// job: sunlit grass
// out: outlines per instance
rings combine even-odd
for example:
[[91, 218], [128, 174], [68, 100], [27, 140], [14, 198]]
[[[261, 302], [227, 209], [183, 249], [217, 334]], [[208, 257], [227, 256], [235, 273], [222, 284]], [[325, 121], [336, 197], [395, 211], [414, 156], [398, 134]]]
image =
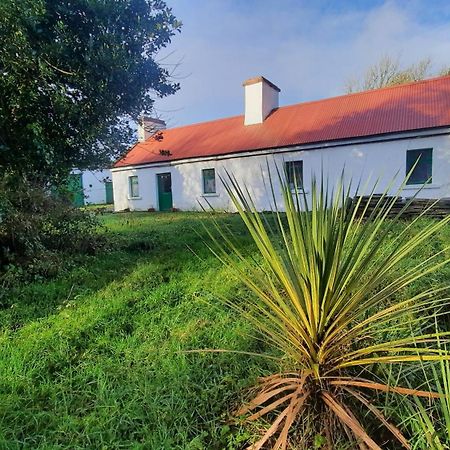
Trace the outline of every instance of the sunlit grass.
[[[253, 353], [270, 350], [251, 336], [254, 328], [245, 319], [223, 307], [217, 297], [245, 300], [254, 296], [230, 270], [222, 266], [204, 245], [197, 233], [209, 215], [194, 213], [133, 213], [102, 216], [106, 225], [105, 232], [112, 242], [102, 254], [68, 259], [58, 278], [14, 287], [1, 295], [0, 324], [0, 449], [75, 449], [96, 448], [171, 449], [241, 449], [254, 440], [260, 425], [248, 428], [243, 424], [230, 422], [230, 416], [243, 402], [246, 389], [254, 384], [258, 377], [272, 374], [274, 367], [272, 360], [233, 353], [188, 354], [185, 350], [203, 348], [227, 348]], [[422, 260], [450, 243], [450, 230], [444, 229], [433, 242], [427, 241], [399, 266], [400, 271], [414, 267]], [[238, 216], [220, 214], [218, 219], [230, 226], [239, 247], [245, 256], [258, 260], [257, 252]], [[443, 285], [450, 276], [448, 269], [443, 267], [438, 272], [415, 282], [407, 291], [413, 295], [430, 286]], [[434, 222], [426, 220], [414, 224], [411, 235]], [[389, 237], [395, 237], [403, 228], [403, 224], [394, 224]]]

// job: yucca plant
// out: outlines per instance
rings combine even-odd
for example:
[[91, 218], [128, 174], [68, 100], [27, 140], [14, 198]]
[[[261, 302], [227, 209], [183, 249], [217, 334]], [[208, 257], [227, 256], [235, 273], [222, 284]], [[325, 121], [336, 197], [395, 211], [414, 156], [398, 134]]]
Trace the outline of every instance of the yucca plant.
[[234, 243], [230, 232], [213, 218], [216, 231], [208, 230], [211, 240], [210, 248], [239, 278], [254, 294], [244, 302], [239, 298], [223, 300], [253, 325], [259, 338], [273, 345], [280, 352], [279, 372], [259, 380], [255, 397], [237, 412], [252, 421], [266, 417], [270, 424], [259, 440], [250, 447], [255, 450], [271, 446], [275, 449], [287, 449], [291, 428], [307, 415], [320, 418], [318, 433], [326, 436], [330, 446], [339, 433], [360, 448], [379, 449], [381, 445], [364, 425], [359, 413], [362, 409], [370, 413], [406, 448], [410, 448], [407, 440], [396, 426], [388, 421], [371, 400], [371, 394], [385, 392], [429, 398], [438, 397], [434, 392], [384, 383], [376, 377], [378, 365], [440, 360], [442, 352], [433, 346], [441, 333], [414, 335], [404, 333], [412, 322], [421, 321], [447, 303], [441, 290], [432, 288], [402, 299], [407, 286], [437, 269], [449, 261], [444, 251], [435, 254], [411, 268], [403, 271], [399, 270], [400, 263], [414, 253], [419, 246], [434, 236], [450, 219], [429, 222], [415, 235], [413, 229], [419, 217], [405, 224], [401, 232], [393, 236], [394, 226], [402, 216], [402, 210], [393, 219], [389, 219], [403, 185], [393, 198], [387, 195], [392, 185], [380, 196], [374, 196], [375, 187], [368, 193], [369, 201], [362, 203], [359, 185], [351, 197], [351, 183], [344, 187], [344, 175], [332, 190], [323, 177], [318, 181], [313, 178], [308, 195], [301, 189], [292, 190], [286, 181], [285, 174], [278, 170], [277, 177], [281, 191], [282, 203], [278, 204], [274, 180], [269, 171], [268, 191], [272, 193], [272, 214], [259, 213], [249, 190], [228, 173], [222, 181], [233, 204], [246, 226], [260, 254], [259, 258], [247, 258]]

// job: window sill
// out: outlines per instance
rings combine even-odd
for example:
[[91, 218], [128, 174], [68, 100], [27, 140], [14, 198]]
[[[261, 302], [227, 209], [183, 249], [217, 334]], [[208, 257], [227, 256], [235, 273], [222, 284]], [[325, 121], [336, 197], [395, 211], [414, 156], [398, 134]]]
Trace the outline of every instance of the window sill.
[[218, 197], [221, 195], [217, 193], [204, 193], [200, 196], [205, 197]]
[[420, 184], [410, 184], [404, 186], [403, 190], [409, 190], [428, 189], [438, 189], [442, 186], [440, 186], [436, 184], [424, 184], [426, 185]]
[[139, 200], [143, 198], [140, 196], [136, 197], [132, 197], [128, 196], [128, 200]]

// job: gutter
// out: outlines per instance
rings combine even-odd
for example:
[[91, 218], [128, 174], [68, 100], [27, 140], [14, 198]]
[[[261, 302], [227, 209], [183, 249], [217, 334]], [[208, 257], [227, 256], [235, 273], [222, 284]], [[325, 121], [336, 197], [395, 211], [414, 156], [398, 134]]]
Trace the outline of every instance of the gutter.
[[[222, 154], [200, 157], [196, 156], [165, 161], [130, 165], [110, 169], [113, 173], [127, 170], [157, 167], [165, 167], [205, 161], [214, 161], [241, 158], [245, 158], [255, 156], [262, 156], [275, 154], [283, 154], [301, 151], [309, 151], [349, 146], [357, 144], [367, 144], [383, 142], [390, 142], [403, 140], [418, 139], [429, 137], [450, 135], [450, 128], [447, 126], [443, 127], [436, 127], [425, 129], [413, 130], [402, 132], [386, 133], [359, 138], [341, 139], [333, 141], [326, 141], [318, 145], [314, 143], [310, 144], [275, 147], [243, 151], [236, 151]], [[391, 136], [400, 134], [405, 134], [396, 138]]]

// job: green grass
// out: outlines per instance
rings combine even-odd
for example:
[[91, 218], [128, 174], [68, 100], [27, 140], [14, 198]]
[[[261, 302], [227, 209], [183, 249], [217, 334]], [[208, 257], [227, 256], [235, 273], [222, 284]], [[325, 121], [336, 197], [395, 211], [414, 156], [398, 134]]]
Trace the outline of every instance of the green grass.
[[[229, 348], [247, 351], [257, 350], [255, 342], [243, 335], [247, 330], [246, 324], [214, 303], [213, 291], [228, 295], [246, 295], [204, 246], [194, 229], [200, 230], [199, 214], [124, 214], [105, 216], [107, 232], [114, 243], [109, 251], [97, 256], [79, 258], [72, 262], [73, 267], [55, 280], [18, 287], [3, 295], [0, 322], [2, 328], [0, 353], [0, 448], [117, 448], [180, 449], [223, 448], [235, 438], [225, 424], [227, 413], [239, 399], [240, 391], [265, 369], [265, 361], [236, 354], [184, 354], [181, 350], [203, 348]], [[236, 230], [236, 235], [244, 233], [237, 217], [224, 217]], [[249, 242], [242, 237], [242, 246]]]
[[[187, 349], [210, 348], [259, 352], [261, 343], [248, 335], [253, 331], [244, 321], [223, 307], [214, 295], [241, 298], [250, 294], [208, 251], [198, 234], [203, 234], [199, 219], [208, 220], [204, 213], [133, 213], [102, 216], [111, 245], [97, 256], [74, 257], [68, 260], [66, 269], [55, 279], [13, 287], [0, 295], [0, 449], [79, 449], [84, 448], [125, 449], [239, 449], [250, 434], [243, 428], [226, 423], [230, 413], [242, 400], [244, 388], [253, 384], [256, 377], [274, 370], [265, 359], [233, 353], [184, 353]], [[220, 220], [232, 228], [241, 248], [249, 255], [255, 250], [237, 215], [223, 215]], [[413, 264], [450, 242], [450, 230], [445, 230], [436, 241], [428, 243], [408, 264]], [[450, 274], [447, 268], [420, 283], [444, 283]]]

